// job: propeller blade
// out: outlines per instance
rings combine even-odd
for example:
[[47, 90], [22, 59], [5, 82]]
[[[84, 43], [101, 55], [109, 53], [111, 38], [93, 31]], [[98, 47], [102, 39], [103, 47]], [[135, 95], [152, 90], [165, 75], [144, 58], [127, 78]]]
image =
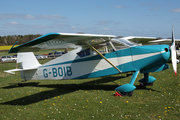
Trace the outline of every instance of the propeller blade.
[[177, 67], [176, 54], [175, 43], [173, 30], [172, 28], [172, 44], [170, 48], [171, 50], [171, 57], [173, 68], [175, 75], [177, 75]]

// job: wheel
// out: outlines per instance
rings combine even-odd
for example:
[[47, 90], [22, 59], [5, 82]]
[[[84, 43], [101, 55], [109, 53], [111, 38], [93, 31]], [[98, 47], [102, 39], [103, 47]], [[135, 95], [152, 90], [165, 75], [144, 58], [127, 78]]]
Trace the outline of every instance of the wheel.
[[121, 92], [121, 96], [132, 96], [133, 92], [133, 91], [129, 92]]
[[153, 86], [154, 82], [150, 83], [143, 83], [144, 86]]
[[22, 83], [18, 83], [18, 86], [22, 87], [24, 84]]

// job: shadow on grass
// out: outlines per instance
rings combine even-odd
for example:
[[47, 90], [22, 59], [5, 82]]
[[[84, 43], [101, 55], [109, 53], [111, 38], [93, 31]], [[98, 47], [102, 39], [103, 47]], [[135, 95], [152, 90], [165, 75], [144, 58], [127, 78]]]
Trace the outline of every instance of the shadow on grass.
[[153, 90], [155, 89], [144, 87], [146, 86], [135, 85], [136, 87], [135, 91], [136, 90], [149, 90], [159, 92], [161, 91]]
[[[121, 86], [116, 83], [113, 85], [104, 85], [100, 83], [105, 83], [112, 82], [119, 79], [124, 78], [123, 76], [117, 77], [113, 77], [109, 76], [111, 77], [105, 77], [95, 80], [82, 83], [78, 84], [55, 84], [39, 85], [40, 82], [34, 82], [24, 83], [23, 86], [16, 86], [18, 85], [14, 83], [9, 86], [1, 88], [4, 89], [10, 89], [18, 87], [38, 87], [55, 88], [52, 90], [46, 91], [42, 91], [32, 95], [26, 96], [21, 98], [6, 102], [2, 103], [0, 103], [2, 105], [27, 105], [39, 102], [39, 101], [43, 101], [43, 100], [52, 98], [58, 96], [74, 92], [80, 90], [102, 90], [111, 91], [115, 89], [116, 87]], [[136, 90], [141, 89], [156, 91], [149, 88], [136, 86], [137, 87]]]

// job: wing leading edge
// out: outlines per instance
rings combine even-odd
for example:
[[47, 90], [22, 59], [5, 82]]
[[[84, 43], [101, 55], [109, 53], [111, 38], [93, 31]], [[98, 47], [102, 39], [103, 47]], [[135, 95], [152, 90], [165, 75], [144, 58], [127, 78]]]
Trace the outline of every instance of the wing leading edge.
[[40, 50], [41, 49], [48, 49], [65, 48], [77, 48], [79, 46], [88, 46], [85, 43], [85, 42], [90, 44], [91, 45], [95, 45], [108, 42], [113, 38], [117, 36], [111, 35], [105, 35], [87, 34], [83, 34], [65, 33], [48, 33], [50, 34], [46, 34], [28, 42], [20, 45], [16, 47], [13, 47], [14, 45], [12, 47], [9, 52], [9, 53], [26, 52], [36, 52]]

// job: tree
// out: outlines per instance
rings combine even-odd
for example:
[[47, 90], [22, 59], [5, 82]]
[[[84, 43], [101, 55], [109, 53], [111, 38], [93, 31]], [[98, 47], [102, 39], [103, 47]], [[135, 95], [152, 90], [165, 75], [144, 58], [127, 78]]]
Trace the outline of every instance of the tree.
[[12, 45], [17, 41], [18, 41], [17, 45], [19, 45], [25, 43], [38, 37], [42, 35], [40, 34], [34, 34], [36, 35], [30, 34], [32, 35], [12, 35], [4, 36], [0, 36], [0, 46], [7, 45]]

